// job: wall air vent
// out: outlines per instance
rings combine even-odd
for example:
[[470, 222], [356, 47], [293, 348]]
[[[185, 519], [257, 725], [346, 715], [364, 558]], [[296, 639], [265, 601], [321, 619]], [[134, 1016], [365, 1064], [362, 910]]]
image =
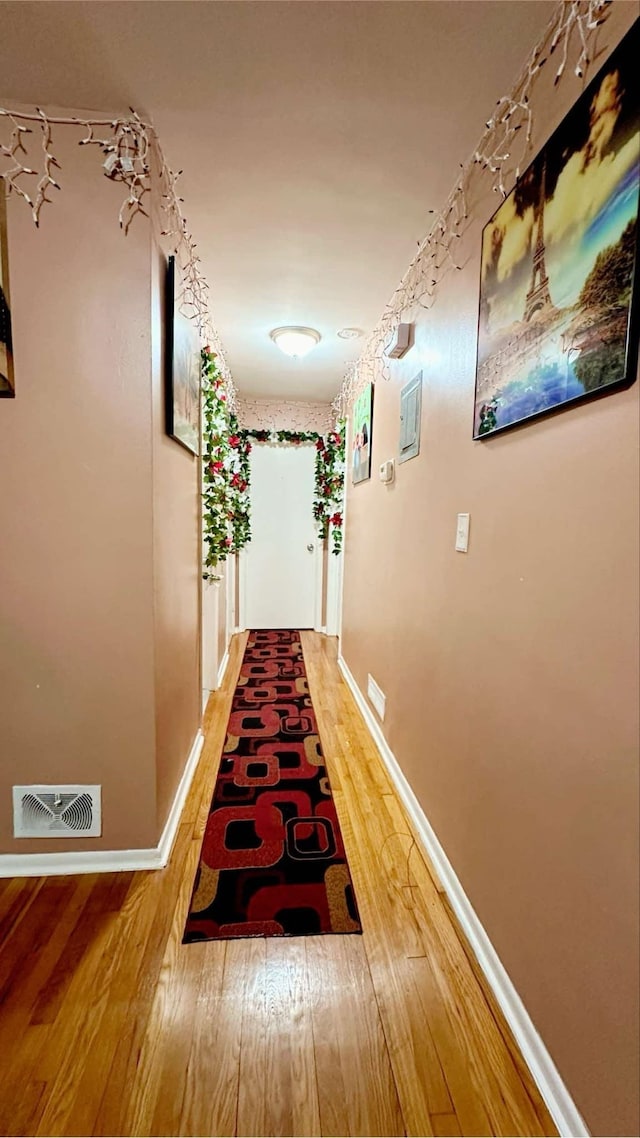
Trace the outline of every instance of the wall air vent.
[[367, 695], [370, 702], [378, 714], [381, 721], [384, 721], [386, 706], [386, 697], [378, 685], [370, 674], [367, 675]]
[[13, 787], [14, 838], [76, 838], [101, 836], [101, 787], [97, 785], [33, 785]]

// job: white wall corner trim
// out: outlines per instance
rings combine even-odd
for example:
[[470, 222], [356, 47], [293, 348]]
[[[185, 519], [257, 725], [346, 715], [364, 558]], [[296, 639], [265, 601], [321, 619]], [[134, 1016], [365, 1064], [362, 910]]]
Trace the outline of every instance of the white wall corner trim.
[[446, 854], [402, 770], [368, 704], [341, 654], [338, 660], [340, 669], [385, 764], [416, 832], [446, 892], [453, 909], [509, 1025], [518, 1045], [562, 1138], [589, 1138], [589, 1132], [545, 1045], [466, 894]]
[[44, 876], [161, 869], [168, 864], [182, 812], [198, 763], [204, 742], [204, 735], [199, 729], [191, 749], [160, 839], [156, 847], [124, 850], [67, 851], [58, 853], [0, 854], [0, 878]]
[[219, 689], [222, 685], [229, 661], [229, 647], [227, 646], [218, 670], [217, 677], [217, 688]]

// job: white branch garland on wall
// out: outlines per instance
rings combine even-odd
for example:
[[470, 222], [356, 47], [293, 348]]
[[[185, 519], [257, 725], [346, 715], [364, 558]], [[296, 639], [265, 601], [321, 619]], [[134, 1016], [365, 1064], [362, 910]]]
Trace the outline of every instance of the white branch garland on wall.
[[[14, 193], [28, 205], [35, 225], [39, 226], [43, 205], [53, 202], [47, 191], [61, 188], [53, 173], [60, 168], [53, 151], [52, 129], [54, 125], [80, 128], [83, 132], [78, 144], [82, 146], [97, 146], [104, 156], [103, 169], [105, 176], [125, 186], [125, 196], [119, 211], [119, 223], [126, 236], [135, 216], [148, 216], [145, 199], [150, 192], [152, 152], [156, 156], [165, 222], [162, 234], [173, 247], [181, 271], [178, 303], [181, 311], [196, 323], [202, 339], [216, 354], [219, 372], [224, 379], [228, 405], [232, 411], [236, 403], [236, 391], [221, 340], [212, 323], [208, 297], [209, 287], [201, 267], [201, 260], [182, 211], [183, 200], [178, 194], [177, 185], [181, 172], [173, 172], [166, 161], [154, 127], [145, 121], [132, 109], [131, 115], [109, 119], [51, 116], [38, 107], [34, 114], [0, 107], [0, 127], [3, 119], [10, 132], [5, 142], [0, 137], [0, 175], [4, 180], [9, 194]], [[42, 154], [38, 163], [28, 155], [28, 142], [36, 129], [29, 124], [38, 124]]]
[[237, 400], [237, 414], [241, 426], [247, 429], [257, 429], [275, 431], [281, 430], [304, 431], [317, 431], [319, 435], [324, 435], [333, 428], [335, 418], [329, 403], [250, 399], [239, 396]]
[[429, 309], [433, 304], [439, 284], [446, 272], [463, 270], [457, 259], [457, 246], [463, 235], [469, 215], [467, 205], [470, 180], [477, 166], [489, 172], [493, 180], [493, 190], [504, 200], [519, 177], [522, 166], [529, 153], [533, 127], [533, 114], [530, 103], [531, 90], [541, 69], [555, 52], [559, 50], [560, 62], [553, 82], [556, 86], [565, 72], [572, 44], [577, 36], [579, 50], [574, 72], [579, 79], [583, 77], [591, 61], [590, 51], [595, 30], [606, 20], [611, 0], [562, 0], [540, 41], [533, 50], [510, 95], [499, 100], [472, 155], [460, 168], [460, 174], [442, 209], [435, 218], [429, 232], [418, 245], [418, 251], [366, 343], [358, 361], [349, 365], [345, 373], [341, 389], [333, 404], [336, 417], [345, 417], [354, 400], [366, 385], [381, 376], [386, 380], [390, 378], [385, 350], [397, 326], [406, 315], [418, 308]]

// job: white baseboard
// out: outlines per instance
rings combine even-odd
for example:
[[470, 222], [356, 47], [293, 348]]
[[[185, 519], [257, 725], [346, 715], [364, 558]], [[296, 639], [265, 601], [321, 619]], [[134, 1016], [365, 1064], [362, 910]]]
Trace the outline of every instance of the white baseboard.
[[159, 867], [164, 867], [169, 860], [182, 813], [191, 784], [196, 771], [204, 743], [204, 735], [199, 728], [193, 743], [159, 842], [156, 848], [159, 861]]
[[228, 646], [219, 667], [217, 677], [217, 688], [219, 689], [222, 685], [229, 661], [229, 649]]
[[206, 688], [202, 690], [202, 701], [201, 712], [204, 717], [204, 715], [208, 702], [211, 691]]
[[194, 741], [161, 836], [157, 846], [149, 848], [117, 850], [73, 851], [26, 854], [0, 854], [0, 878], [69, 875], [74, 874], [161, 869], [166, 865], [170, 857], [183, 808], [197, 766], [204, 742], [204, 737], [199, 729]]
[[446, 854], [402, 770], [368, 704], [341, 655], [337, 662], [392, 779], [402, 803], [448, 897], [452, 907], [498, 1002], [557, 1128], [562, 1138], [589, 1138], [589, 1132], [546, 1047], [465, 892]]

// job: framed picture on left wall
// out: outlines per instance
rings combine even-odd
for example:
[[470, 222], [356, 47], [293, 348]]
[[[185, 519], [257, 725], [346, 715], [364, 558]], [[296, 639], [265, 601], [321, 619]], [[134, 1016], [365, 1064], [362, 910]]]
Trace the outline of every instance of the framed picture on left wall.
[[6, 397], [10, 398], [15, 396], [11, 319], [9, 289], [6, 214], [6, 196], [4, 179], [0, 177], [0, 397]]
[[195, 323], [180, 312], [177, 300], [177, 272], [175, 256], [168, 257], [166, 288], [166, 433], [195, 455], [200, 454], [200, 380], [201, 370], [200, 337]]

